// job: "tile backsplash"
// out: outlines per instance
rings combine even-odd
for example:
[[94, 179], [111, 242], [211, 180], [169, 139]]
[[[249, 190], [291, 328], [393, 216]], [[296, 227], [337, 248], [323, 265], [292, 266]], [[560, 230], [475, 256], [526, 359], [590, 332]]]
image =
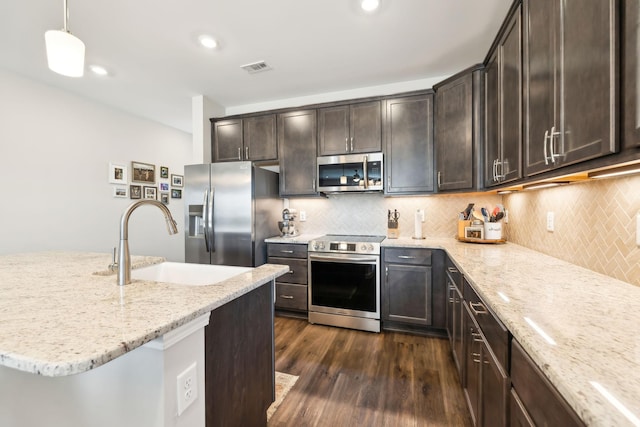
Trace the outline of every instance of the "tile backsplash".
[[[411, 237], [414, 232], [414, 214], [417, 209], [424, 209], [425, 221], [422, 225], [423, 237], [452, 237], [456, 235], [458, 214], [471, 202], [478, 206], [490, 207], [502, 202], [509, 212], [509, 223], [504, 225], [504, 235], [509, 241], [635, 285], [640, 287], [640, 249], [636, 244], [636, 216], [640, 210], [640, 175], [623, 178], [585, 181], [559, 187], [515, 193], [503, 196], [479, 193], [456, 195], [441, 195], [410, 197], [385, 197], [380, 194], [349, 194], [331, 195], [325, 198], [297, 198], [288, 200], [290, 207], [306, 213], [307, 221], [296, 221], [299, 231], [305, 234], [346, 234], [387, 235], [387, 211], [396, 209], [400, 213], [399, 224], [400, 237]], [[547, 212], [554, 212], [555, 230], [551, 232], [546, 230]]]
[[501, 202], [502, 196], [482, 194], [445, 195], [414, 197], [384, 197], [380, 194], [360, 193], [356, 194], [342, 194], [330, 195], [325, 198], [302, 198], [290, 199], [289, 206], [298, 210], [298, 215], [303, 209], [308, 217], [306, 222], [296, 222], [301, 233], [310, 234], [344, 234], [387, 235], [387, 212], [396, 210], [400, 213], [398, 228], [401, 237], [413, 237], [415, 213], [417, 209], [424, 209], [425, 220], [422, 226], [422, 234], [426, 237], [454, 237], [457, 231], [457, 215], [471, 202], [475, 204], [478, 208], [482, 206], [489, 207]]
[[[504, 195], [504, 205], [509, 210], [508, 239], [512, 242], [627, 282], [640, 287], [640, 249], [636, 244], [636, 216], [640, 210], [640, 175], [624, 178], [593, 180], [574, 183], [564, 186]], [[554, 212], [555, 231], [547, 231], [546, 224], [547, 212]]]

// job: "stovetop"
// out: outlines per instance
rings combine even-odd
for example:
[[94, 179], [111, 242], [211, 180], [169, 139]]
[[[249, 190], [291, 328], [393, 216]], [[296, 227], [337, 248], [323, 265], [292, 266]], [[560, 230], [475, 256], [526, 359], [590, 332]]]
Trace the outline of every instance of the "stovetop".
[[310, 241], [308, 247], [308, 252], [330, 252], [345, 253], [368, 254], [380, 254], [380, 244], [385, 238], [385, 236], [369, 235], [325, 235]]

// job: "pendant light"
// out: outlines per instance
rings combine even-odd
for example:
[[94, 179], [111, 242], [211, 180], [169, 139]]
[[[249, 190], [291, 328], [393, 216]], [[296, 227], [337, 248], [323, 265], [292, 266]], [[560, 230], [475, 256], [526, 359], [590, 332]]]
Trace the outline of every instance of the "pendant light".
[[84, 72], [84, 65], [85, 45], [81, 40], [71, 34], [67, 27], [68, 15], [67, 0], [63, 0], [64, 8], [64, 28], [61, 30], [50, 30], [45, 32], [45, 38], [48, 66], [53, 71], [60, 74], [71, 77], [82, 77]]

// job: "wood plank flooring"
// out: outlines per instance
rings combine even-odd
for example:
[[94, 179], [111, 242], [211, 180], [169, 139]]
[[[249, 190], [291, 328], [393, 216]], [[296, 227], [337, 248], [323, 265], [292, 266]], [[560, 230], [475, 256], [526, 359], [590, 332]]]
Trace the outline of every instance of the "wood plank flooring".
[[471, 421], [446, 339], [430, 338], [394, 332], [372, 333], [311, 324], [304, 320], [282, 317], [275, 317], [276, 370], [300, 377], [270, 421], [268, 427], [297, 426], [335, 427], [348, 426], [392, 426], [396, 427], [427, 426], [473, 426]]

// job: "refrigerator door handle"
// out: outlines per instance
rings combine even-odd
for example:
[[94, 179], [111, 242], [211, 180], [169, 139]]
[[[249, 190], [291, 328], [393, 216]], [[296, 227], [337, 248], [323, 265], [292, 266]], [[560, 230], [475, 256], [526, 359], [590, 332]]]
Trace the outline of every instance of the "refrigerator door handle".
[[207, 252], [210, 252], [208, 237], [208, 211], [209, 191], [207, 188], [204, 193], [203, 210], [203, 226], [204, 230], [205, 247]]
[[215, 252], [215, 239], [214, 220], [213, 222], [214, 214], [214, 206], [215, 192], [215, 188], [210, 189], [210, 196], [208, 202], [209, 204], [207, 212], [208, 214], [208, 220], [207, 218], [208, 223], [207, 225], [209, 233], [210, 241], [210, 245], [209, 252]]

